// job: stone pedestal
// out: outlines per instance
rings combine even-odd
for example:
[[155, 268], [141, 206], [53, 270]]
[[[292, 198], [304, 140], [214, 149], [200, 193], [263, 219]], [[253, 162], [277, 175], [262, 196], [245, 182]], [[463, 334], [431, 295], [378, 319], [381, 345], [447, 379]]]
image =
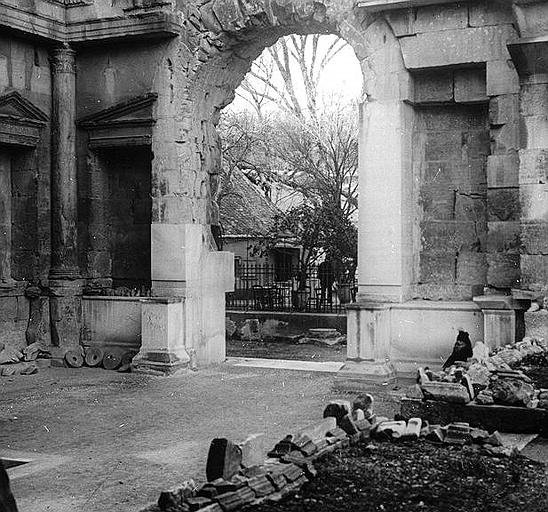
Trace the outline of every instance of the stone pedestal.
[[184, 298], [153, 298], [142, 300], [141, 321], [141, 348], [139, 353], [132, 361], [133, 370], [139, 372], [158, 372], [169, 374], [186, 367], [189, 361], [189, 356], [185, 348], [185, 342], [184, 333], [185, 329], [184, 308]]
[[484, 343], [491, 349], [495, 348], [516, 342], [516, 310], [521, 309], [520, 305], [511, 296], [499, 295], [488, 295], [484, 296], [473, 297], [474, 302], [481, 308], [484, 319]]
[[78, 279], [76, 280], [50, 280], [50, 321], [52, 352], [53, 359], [59, 362], [63, 360], [66, 351], [79, 345], [81, 338], [82, 298], [83, 281]]
[[349, 305], [347, 309], [347, 361], [335, 377], [334, 385], [337, 390], [346, 391], [359, 391], [369, 389], [369, 385], [395, 381], [396, 375], [394, 367], [389, 360], [390, 330], [390, 305], [370, 302], [370, 303], [363, 302]]
[[[225, 293], [233, 288], [234, 275], [233, 254], [214, 250], [207, 242], [210, 236], [210, 229], [208, 225], [194, 224], [174, 224], [158, 223], [151, 226], [151, 241], [153, 295], [181, 299], [182, 329], [180, 346], [187, 350], [194, 349], [199, 366], [223, 362], [226, 356], [225, 337]], [[145, 357], [140, 364], [141, 368], [151, 361]], [[170, 346], [164, 345], [165, 351], [172, 352]], [[159, 368], [151, 364], [152, 369]], [[163, 340], [168, 339], [160, 336]]]

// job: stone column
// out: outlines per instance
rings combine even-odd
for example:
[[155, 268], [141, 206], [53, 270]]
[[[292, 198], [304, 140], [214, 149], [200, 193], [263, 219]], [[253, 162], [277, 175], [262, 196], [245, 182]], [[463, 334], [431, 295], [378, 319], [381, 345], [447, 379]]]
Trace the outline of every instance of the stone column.
[[76, 111], [75, 81], [76, 77], [75, 62], [75, 52], [65, 45], [52, 51], [51, 58], [52, 80], [52, 160], [51, 181], [52, 245], [51, 266], [49, 275], [51, 292], [50, 307], [52, 344], [60, 348], [58, 357], [62, 357], [66, 348], [79, 344], [81, 323], [81, 301], [82, 283], [78, 264], [77, 241], [77, 180], [75, 139], [76, 135], [75, 119]]

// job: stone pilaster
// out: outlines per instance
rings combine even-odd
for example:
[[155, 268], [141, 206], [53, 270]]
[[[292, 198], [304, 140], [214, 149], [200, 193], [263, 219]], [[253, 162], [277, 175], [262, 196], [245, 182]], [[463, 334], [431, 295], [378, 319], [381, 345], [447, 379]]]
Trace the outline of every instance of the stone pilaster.
[[68, 347], [79, 344], [81, 325], [81, 302], [82, 284], [78, 265], [77, 242], [77, 182], [75, 138], [76, 134], [75, 120], [76, 114], [76, 83], [75, 52], [65, 45], [52, 51], [51, 58], [52, 82], [52, 115], [51, 119], [52, 133], [51, 207], [52, 211], [52, 247], [51, 266], [49, 275], [51, 292], [50, 307], [52, 344], [60, 348], [58, 356], [62, 357], [62, 352]]

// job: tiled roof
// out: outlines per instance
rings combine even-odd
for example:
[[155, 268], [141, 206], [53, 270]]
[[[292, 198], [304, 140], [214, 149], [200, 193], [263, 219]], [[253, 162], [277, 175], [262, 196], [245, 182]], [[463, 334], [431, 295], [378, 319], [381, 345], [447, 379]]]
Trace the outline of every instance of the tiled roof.
[[234, 170], [231, 175], [229, 184], [223, 182], [223, 188], [229, 192], [221, 198], [219, 206], [220, 221], [225, 236], [265, 236], [273, 233], [275, 217], [280, 212], [263, 194], [259, 188], [255, 185], [240, 171]]

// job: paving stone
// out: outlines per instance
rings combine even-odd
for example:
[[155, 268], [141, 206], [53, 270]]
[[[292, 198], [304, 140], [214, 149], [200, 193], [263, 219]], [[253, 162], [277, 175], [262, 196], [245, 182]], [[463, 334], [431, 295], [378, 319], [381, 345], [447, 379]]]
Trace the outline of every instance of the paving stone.
[[432, 425], [429, 429], [429, 431], [427, 435], [426, 434], [426, 439], [433, 442], [437, 442], [441, 443], [444, 441], [445, 435], [443, 431], [439, 425]]
[[242, 452], [240, 448], [232, 442], [224, 438], [216, 438], [211, 442], [206, 465], [206, 474], [208, 481], [212, 481], [218, 478], [223, 478], [227, 480], [236, 474], [240, 468], [242, 457]]

